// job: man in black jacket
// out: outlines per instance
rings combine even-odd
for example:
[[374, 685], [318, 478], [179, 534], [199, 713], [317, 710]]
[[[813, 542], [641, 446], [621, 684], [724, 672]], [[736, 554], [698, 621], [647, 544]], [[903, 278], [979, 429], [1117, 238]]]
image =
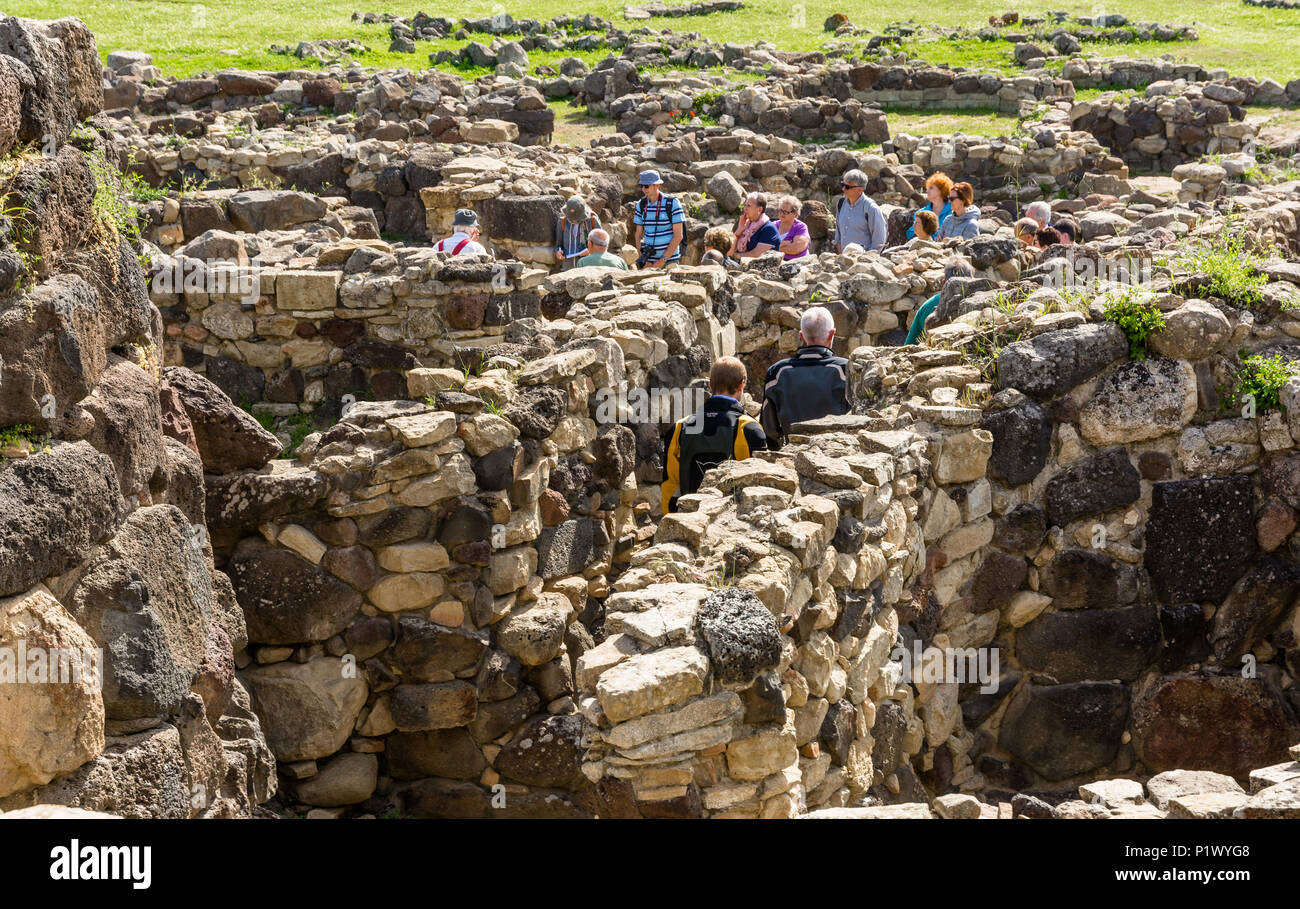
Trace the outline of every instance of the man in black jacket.
[[769, 367], [765, 376], [763, 408], [759, 419], [772, 448], [779, 448], [791, 425], [829, 415], [841, 415], [849, 412], [848, 387], [848, 360], [833, 354], [831, 346], [835, 332], [833, 316], [823, 307], [814, 307], [806, 310], [801, 319], [800, 336], [803, 344], [793, 357], [781, 360]]

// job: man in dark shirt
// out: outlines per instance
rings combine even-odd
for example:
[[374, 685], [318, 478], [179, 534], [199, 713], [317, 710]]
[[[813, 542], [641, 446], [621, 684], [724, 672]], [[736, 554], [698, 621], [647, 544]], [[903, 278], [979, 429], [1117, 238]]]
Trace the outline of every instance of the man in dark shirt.
[[757, 421], [744, 414], [741, 404], [745, 383], [746, 369], [735, 357], [720, 357], [711, 367], [709, 382], [711, 394], [700, 411], [677, 422], [663, 440], [664, 470], [661, 486], [661, 506], [664, 514], [675, 511], [678, 496], [695, 492], [699, 487], [707, 470], [727, 460], [745, 460], [752, 452], [769, 447], [764, 432]]
[[792, 424], [825, 416], [847, 414], [851, 408], [848, 399], [848, 361], [844, 358], [835, 356], [830, 348], [835, 334], [833, 317], [825, 307], [814, 307], [807, 310], [801, 318], [800, 336], [803, 344], [793, 357], [781, 360], [769, 367], [765, 377], [764, 402], [760, 419], [771, 448], [779, 448]]

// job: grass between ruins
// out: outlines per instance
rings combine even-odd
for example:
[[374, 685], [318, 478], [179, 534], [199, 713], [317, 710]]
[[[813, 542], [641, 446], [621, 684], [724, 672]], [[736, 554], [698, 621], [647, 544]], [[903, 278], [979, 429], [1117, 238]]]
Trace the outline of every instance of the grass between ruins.
[[[988, 16], [1014, 9], [1037, 16], [1048, 8], [1066, 10], [1072, 15], [1093, 15], [1102, 10], [1122, 13], [1131, 20], [1196, 25], [1201, 39], [1196, 42], [1112, 44], [1086, 44], [1083, 50], [1107, 55], [1154, 56], [1165, 55], [1210, 67], [1225, 67], [1234, 74], [1285, 80], [1300, 77], [1300, 10], [1275, 10], [1246, 6], [1238, 0], [1190, 0], [1182, 5], [1148, 0], [1072, 0], [1034, 5], [998, 0], [937, 0], [920, 8], [909, 0], [847, 0], [826, 5], [784, 0], [748, 0], [745, 10], [708, 16], [634, 22], [622, 19], [623, 0], [589, 0], [578, 7], [560, 0], [535, 0], [527, 4], [502, 4], [516, 18], [595, 13], [629, 29], [643, 25], [680, 32], [697, 31], [713, 39], [749, 43], [765, 39], [786, 50], [814, 50], [833, 40], [821, 27], [826, 14], [844, 11], [854, 24], [879, 31], [887, 23], [919, 17], [921, 23], [976, 28], [987, 24]], [[420, 10], [452, 18], [489, 16], [502, 6], [493, 0], [467, 0], [453, 10], [416, 2], [366, 2], [362, 0], [323, 0], [310, 6], [310, 17], [297, 0], [227, 0], [221, 3], [177, 2], [170, 0], [18, 0], [5, 7], [8, 14], [42, 18], [76, 14], [96, 33], [101, 54], [126, 49], [150, 51], [164, 73], [181, 76], [234, 67], [265, 69], [308, 68], [310, 64], [270, 52], [269, 45], [327, 38], [354, 38], [373, 50], [359, 59], [366, 66], [428, 68], [428, 52], [461, 46], [459, 41], [418, 42], [416, 54], [390, 54], [387, 24], [364, 26], [351, 20], [351, 12], [391, 12], [410, 17]], [[1006, 42], [912, 40], [902, 47], [933, 62], [1014, 70]], [[530, 54], [533, 66], [569, 54]], [[606, 54], [602, 51], [573, 54], [597, 60]], [[865, 38], [850, 41], [861, 48]]]

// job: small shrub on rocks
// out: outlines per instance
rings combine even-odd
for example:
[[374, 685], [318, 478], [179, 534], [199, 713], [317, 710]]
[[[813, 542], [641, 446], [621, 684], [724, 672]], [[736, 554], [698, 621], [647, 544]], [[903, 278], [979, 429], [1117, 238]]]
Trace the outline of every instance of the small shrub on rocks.
[[1144, 303], [1129, 295], [1112, 300], [1104, 309], [1103, 314], [1106, 320], [1115, 324], [1123, 331], [1129, 342], [1131, 360], [1143, 360], [1147, 359], [1146, 342], [1150, 334], [1163, 328], [1165, 324], [1164, 313], [1157, 308]]
[[1230, 394], [1224, 397], [1224, 409], [1235, 411], [1243, 407], [1249, 398], [1254, 400], [1256, 413], [1263, 413], [1280, 408], [1279, 391], [1288, 381], [1300, 373], [1300, 366], [1278, 353], [1270, 357], [1255, 355], [1245, 357], [1234, 375], [1234, 384]]
[[1261, 256], [1247, 248], [1243, 237], [1231, 235], [1226, 228], [1204, 248], [1193, 250], [1186, 255], [1181, 263], [1191, 271], [1202, 273], [1209, 280], [1202, 292], [1222, 299], [1232, 305], [1248, 308], [1262, 301], [1260, 290], [1268, 281], [1259, 268], [1264, 261]]

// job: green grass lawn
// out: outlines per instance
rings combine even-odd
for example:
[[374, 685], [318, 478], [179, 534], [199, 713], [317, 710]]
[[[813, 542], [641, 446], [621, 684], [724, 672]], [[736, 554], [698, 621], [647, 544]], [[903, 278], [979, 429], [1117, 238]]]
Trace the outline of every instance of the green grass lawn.
[[914, 135], [946, 134], [959, 131], [971, 136], [995, 137], [1010, 135], [1016, 128], [1018, 121], [1016, 114], [1002, 112], [995, 109], [941, 109], [921, 111], [885, 107], [891, 137], [904, 132]]
[[[360, 0], [320, 0], [306, 7], [298, 0], [229, 0], [205, 4], [190, 0], [16, 0], [6, 5], [6, 14], [39, 18], [78, 15], [96, 32], [101, 53], [125, 49], [149, 51], [165, 73], [185, 75], [231, 67], [282, 69], [302, 67], [297, 59], [269, 53], [268, 46], [322, 38], [356, 38], [373, 50], [359, 59], [368, 66], [428, 67], [428, 52], [460, 45], [455, 41], [419, 42], [416, 54], [389, 54], [387, 25], [362, 26], [349, 19], [353, 10], [397, 13], [412, 17], [418, 10], [451, 18], [486, 16], [501, 8], [494, 0], [467, 0], [453, 7], [409, 2], [383, 3]], [[877, 30], [889, 22], [918, 17], [928, 23], [974, 27], [986, 24], [988, 16], [1018, 7], [1006, 0], [939, 0], [921, 7], [910, 0], [859, 0], [813, 5], [801, 0], [747, 0], [746, 10], [709, 16], [629, 22], [622, 19], [623, 0], [590, 0], [577, 6], [562, 0], [535, 0], [526, 4], [504, 4], [512, 16], [544, 18], [587, 11], [610, 18], [624, 26], [700, 32], [714, 39], [747, 42], [766, 39], [787, 50], [810, 50], [823, 46], [832, 36], [822, 30], [822, 20], [832, 11], [845, 11], [855, 24]], [[1272, 10], [1246, 6], [1238, 0], [1191, 0], [1178, 4], [1148, 0], [1115, 0], [1111, 7], [1132, 19], [1197, 25], [1202, 39], [1194, 43], [1094, 45], [1084, 49], [1107, 54], [1170, 55], [1207, 66], [1228, 68], [1234, 74], [1272, 77], [1285, 82], [1300, 75], [1300, 10]], [[904, 47], [937, 63], [1011, 66], [1004, 42], [911, 42]], [[1066, 0], [1047, 5], [1079, 15], [1092, 15], [1099, 5], [1093, 0]], [[534, 54], [534, 64], [564, 55]], [[598, 60], [605, 51], [579, 55]]]

